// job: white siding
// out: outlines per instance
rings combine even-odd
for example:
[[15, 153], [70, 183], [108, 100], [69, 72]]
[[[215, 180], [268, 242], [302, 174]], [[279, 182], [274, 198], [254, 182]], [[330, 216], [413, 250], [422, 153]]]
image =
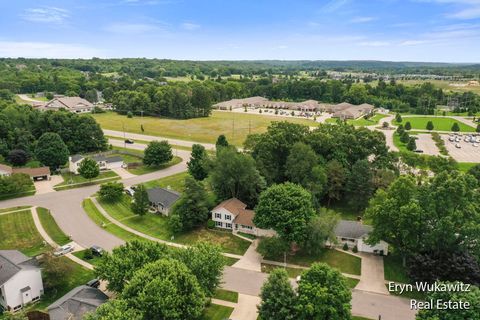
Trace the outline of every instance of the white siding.
[[[231, 212], [224, 208], [220, 208], [212, 210], [212, 220], [216, 222], [216, 227], [232, 230], [233, 228], [233, 221], [235, 218], [235, 214], [234, 216]], [[232, 227], [227, 227], [227, 223], [232, 225]], [[230, 219], [227, 218], [230, 217]]]
[[383, 251], [383, 255], [388, 255], [388, 243], [381, 241], [375, 245], [369, 245], [365, 243], [363, 239], [359, 239], [357, 247], [358, 247], [358, 251], [362, 252], [373, 253], [375, 252], [373, 251]]
[[[33, 298], [40, 297], [43, 293], [43, 286], [40, 269], [35, 268], [35, 269], [26, 270], [22, 270], [14, 276], [3, 285], [3, 294], [5, 299], [4, 303], [5, 303], [4, 307], [8, 308], [9, 307], [12, 309], [18, 306], [22, 306], [27, 303], [32, 301]], [[28, 286], [32, 289], [23, 296], [20, 290]]]

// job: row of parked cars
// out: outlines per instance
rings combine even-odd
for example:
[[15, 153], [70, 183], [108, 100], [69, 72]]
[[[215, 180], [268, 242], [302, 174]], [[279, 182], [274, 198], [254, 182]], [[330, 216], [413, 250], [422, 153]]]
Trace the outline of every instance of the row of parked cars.
[[[480, 145], [480, 135], [474, 134], [468, 134], [463, 136], [463, 141], [468, 143], [472, 143], [473, 147], [479, 147]], [[461, 148], [462, 135], [458, 134], [450, 134], [449, 139], [450, 142], [455, 143], [455, 147], [457, 148]]]

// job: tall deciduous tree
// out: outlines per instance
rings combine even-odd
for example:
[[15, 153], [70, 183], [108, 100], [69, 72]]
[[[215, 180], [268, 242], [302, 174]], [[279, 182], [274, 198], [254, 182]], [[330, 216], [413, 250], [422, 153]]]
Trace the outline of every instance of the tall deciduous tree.
[[35, 150], [36, 158], [45, 165], [50, 167], [53, 171], [54, 170], [63, 165], [68, 161], [69, 151], [66, 145], [61, 138], [57, 133], [47, 132], [42, 135], [37, 142], [37, 145]]
[[336, 160], [333, 160], [328, 162], [326, 167], [327, 171], [327, 191], [326, 189], [328, 200], [329, 205], [331, 200], [340, 200], [341, 196], [347, 176], [347, 171], [341, 164], [341, 163]]
[[139, 184], [141, 185], [138, 185], [133, 196], [133, 199], [131, 204], [131, 208], [134, 213], [140, 215], [145, 215], [148, 211], [149, 205], [149, 201], [148, 194], [146, 188], [143, 184]]
[[80, 163], [78, 168], [78, 172], [83, 178], [91, 180], [92, 179], [96, 177], [100, 174], [100, 170], [98, 165], [96, 161], [90, 158], [84, 158]]
[[29, 156], [28, 156], [27, 152], [21, 149], [15, 149], [10, 151], [7, 158], [9, 162], [13, 164], [15, 166], [22, 166], [26, 164], [28, 160]]
[[261, 290], [260, 297], [262, 301], [258, 308], [260, 318], [266, 320], [274, 320], [278, 319], [287, 320], [293, 320], [298, 319], [297, 312], [295, 308], [296, 304], [296, 295], [291, 285], [287, 272], [284, 269], [278, 268], [271, 272], [267, 280], [263, 285]]
[[204, 146], [197, 144], [192, 144], [192, 151], [190, 159], [187, 164], [189, 173], [193, 177], [197, 180], [202, 180], [206, 178], [208, 174], [208, 155], [206, 151]]
[[129, 306], [126, 300], [120, 298], [116, 298], [109, 301], [101, 305], [92, 313], [88, 313], [84, 315], [83, 320], [142, 320], [144, 319], [141, 311], [136, 309]]
[[308, 225], [315, 214], [312, 202], [312, 197], [310, 193], [299, 185], [288, 182], [283, 184], [273, 185], [266, 190], [261, 194], [259, 202], [255, 209], [256, 213], [254, 219], [255, 225], [261, 228], [268, 229], [273, 229], [284, 239], [289, 242], [295, 242], [300, 243], [305, 240]]
[[351, 170], [348, 176], [346, 186], [346, 190], [348, 194], [349, 203], [351, 207], [358, 211], [363, 210], [367, 207], [369, 199], [372, 197], [374, 191], [373, 178], [373, 173], [369, 163], [367, 160], [360, 160], [353, 165]]
[[311, 147], [301, 142], [296, 142], [292, 147], [286, 161], [285, 168], [285, 176], [292, 182], [301, 185], [306, 188], [310, 181], [311, 175], [313, 169], [319, 162], [318, 157]]
[[320, 211], [319, 215], [314, 217], [310, 222], [307, 229], [307, 236], [303, 246], [304, 249], [311, 254], [319, 254], [324, 249], [325, 243], [327, 240], [332, 243], [336, 242], [336, 237], [334, 231], [340, 219], [340, 217], [336, 212], [326, 209]]
[[168, 141], [164, 140], [165, 141], [154, 141], [150, 142], [144, 152], [144, 156], [143, 161], [144, 164], [150, 166], [158, 166], [167, 163], [173, 159], [172, 149]]
[[124, 187], [123, 183], [115, 182], [108, 182], [110, 183], [105, 183], [100, 186], [100, 190], [98, 192], [100, 199], [107, 202], [114, 202], [118, 201], [122, 198]]

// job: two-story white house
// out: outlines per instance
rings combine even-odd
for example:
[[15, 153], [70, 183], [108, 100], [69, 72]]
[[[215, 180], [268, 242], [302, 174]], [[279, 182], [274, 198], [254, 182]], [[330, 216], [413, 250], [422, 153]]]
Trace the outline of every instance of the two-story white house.
[[272, 230], [268, 230], [257, 228], [253, 222], [255, 214], [254, 210], [248, 210], [246, 204], [236, 198], [231, 198], [220, 203], [211, 211], [212, 215], [212, 219], [215, 223], [215, 227], [231, 230], [234, 232], [241, 232], [251, 234], [258, 236], [271, 236], [276, 233]]
[[[113, 156], [109, 157], [104, 155], [94, 155], [88, 157], [92, 159], [98, 164], [100, 171], [109, 170], [122, 167], [126, 165], [123, 160], [120, 156]], [[78, 169], [81, 163], [85, 157], [81, 155], [74, 155], [69, 157], [69, 171], [75, 174], [78, 174]]]
[[0, 304], [6, 311], [17, 311], [27, 304], [39, 300], [44, 291], [40, 268], [35, 258], [31, 258], [16, 250], [0, 250]]

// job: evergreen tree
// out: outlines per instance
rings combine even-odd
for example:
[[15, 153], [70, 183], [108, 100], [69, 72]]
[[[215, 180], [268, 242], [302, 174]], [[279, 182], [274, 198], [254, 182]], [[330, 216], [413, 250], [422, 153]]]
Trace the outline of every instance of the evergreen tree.
[[207, 166], [208, 158], [207, 152], [203, 146], [198, 144], [192, 144], [192, 151], [191, 155], [190, 160], [187, 164], [189, 173], [197, 180], [202, 180], [206, 178], [208, 174], [208, 170]]
[[434, 126], [432, 121], [428, 121], [426, 127], [426, 129], [430, 131], [434, 129]]
[[219, 135], [216, 142], [216, 147], [217, 153], [221, 147], [228, 147], [229, 144], [225, 136], [225, 135], [221, 134], [223, 135]]
[[395, 117], [395, 121], [398, 123], [401, 123], [402, 122], [402, 118], [400, 113], [397, 113]]
[[404, 131], [400, 137], [400, 141], [403, 143], [408, 143], [409, 139], [410, 141], [410, 137], [408, 133], [409, 132]]
[[459, 124], [456, 122], [452, 125], [451, 130], [451, 131], [455, 132], [459, 132], [460, 130]]
[[411, 151], [415, 151], [417, 147], [416, 148], [416, 143], [415, 138], [410, 138], [408, 142], [406, 148], [407, 146], [407, 149]]
[[408, 120], [405, 124], [405, 130], [411, 130], [411, 124]]
[[143, 184], [141, 184], [136, 187], [132, 202], [131, 204], [131, 208], [134, 213], [140, 215], [144, 215], [147, 213], [149, 206], [149, 202], [147, 190]]

